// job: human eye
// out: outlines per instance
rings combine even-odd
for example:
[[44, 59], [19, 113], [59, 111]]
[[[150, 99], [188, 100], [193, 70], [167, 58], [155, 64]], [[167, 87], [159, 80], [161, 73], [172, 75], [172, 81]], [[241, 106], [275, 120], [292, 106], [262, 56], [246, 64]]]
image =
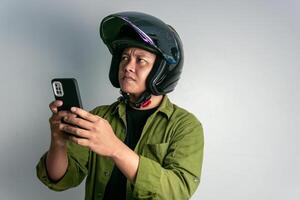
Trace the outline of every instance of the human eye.
[[137, 60], [139, 64], [143, 65], [147, 64], [147, 60], [144, 58], [138, 58]]
[[128, 61], [129, 57], [127, 55], [123, 54], [121, 57], [121, 61]]

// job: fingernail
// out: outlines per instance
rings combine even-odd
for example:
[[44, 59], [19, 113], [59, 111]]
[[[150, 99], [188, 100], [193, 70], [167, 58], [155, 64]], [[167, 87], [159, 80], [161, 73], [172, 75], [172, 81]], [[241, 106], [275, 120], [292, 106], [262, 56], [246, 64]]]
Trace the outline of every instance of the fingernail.
[[75, 112], [76, 110], [75, 106], [74, 108], [73, 106], [71, 109], [72, 112]]

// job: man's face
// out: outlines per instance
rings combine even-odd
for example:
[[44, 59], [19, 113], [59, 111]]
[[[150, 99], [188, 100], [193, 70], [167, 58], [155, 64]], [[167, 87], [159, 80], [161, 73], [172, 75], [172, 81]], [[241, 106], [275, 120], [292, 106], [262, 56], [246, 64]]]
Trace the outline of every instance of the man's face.
[[133, 47], [131, 48], [125, 48], [121, 56], [121, 61], [120, 61], [118, 77], [120, 86], [123, 91], [129, 93], [137, 98], [145, 91], [146, 87], [146, 79], [150, 72], [153, 67], [155, 61], [156, 55], [148, 51], [138, 48]]

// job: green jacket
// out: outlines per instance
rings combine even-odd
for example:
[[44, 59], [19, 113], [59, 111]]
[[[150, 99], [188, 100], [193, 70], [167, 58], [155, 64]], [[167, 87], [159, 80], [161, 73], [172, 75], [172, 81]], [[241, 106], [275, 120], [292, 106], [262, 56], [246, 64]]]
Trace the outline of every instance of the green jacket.
[[[146, 123], [139, 141], [134, 150], [140, 157], [136, 179], [134, 183], [127, 181], [127, 199], [149, 199], [182, 200], [189, 199], [195, 191], [200, 181], [201, 170], [202, 166], [204, 141], [202, 126], [195, 116], [183, 109], [171, 103], [166, 95], [157, 110], [149, 118]], [[68, 158], [69, 164], [66, 174], [57, 182], [53, 182], [48, 178], [45, 165], [46, 153], [41, 159], [37, 166], [37, 175], [40, 180], [51, 189], [61, 191], [79, 185], [87, 175], [86, 183], [85, 200], [102, 199], [108, 182], [114, 166], [113, 161], [107, 157], [100, 156], [86, 148], [80, 146], [73, 143], [68, 143]], [[116, 135], [124, 142], [126, 134], [126, 116], [124, 103], [116, 102], [109, 106], [101, 106], [96, 108], [91, 112], [109, 121]]]

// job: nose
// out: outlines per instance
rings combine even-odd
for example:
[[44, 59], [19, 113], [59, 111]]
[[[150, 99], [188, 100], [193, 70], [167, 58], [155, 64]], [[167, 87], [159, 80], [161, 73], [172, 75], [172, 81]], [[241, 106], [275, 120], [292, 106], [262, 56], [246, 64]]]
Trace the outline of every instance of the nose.
[[124, 66], [123, 67], [126, 72], [135, 72], [135, 64], [134, 59], [129, 59], [128, 62], [124, 63]]

